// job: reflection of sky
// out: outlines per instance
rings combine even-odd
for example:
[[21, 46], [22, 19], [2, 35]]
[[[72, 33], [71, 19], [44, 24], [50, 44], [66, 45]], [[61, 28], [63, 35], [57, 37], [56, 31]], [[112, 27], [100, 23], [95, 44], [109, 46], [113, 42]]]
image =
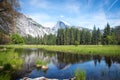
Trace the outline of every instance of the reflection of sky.
[[[87, 79], [92, 78], [94, 80], [98, 80], [98, 77], [101, 80], [120, 80], [120, 64], [116, 62], [120, 62], [119, 61], [119, 58], [118, 61], [115, 61], [118, 59], [112, 59], [112, 57], [99, 58], [98, 56], [93, 56], [93, 58], [91, 58], [87, 56], [80, 56], [71, 54], [71, 56], [70, 56], [66, 54], [63, 55], [64, 54], [60, 53], [61, 55], [57, 54], [53, 54], [53, 56], [50, 55], [50, 54], [39, 51], [33, 50], [32, 51], [28, 50], [23, 54], [25, 59], [25, 63], [23, 67], [23, 72], [22, 70], [18, 72], [20, 73], [24, 76], [28, 76], [27, 75], [29, 70], [33, 70], [32, 71], [29, 75], [28, 77], [32, 78], [36, 78], [42, 76], [50, 78], [72, 78], [74, 75], [74, 71], [77, 69], [84, 70], [86, 73], [86, 77]], [[49, 68], [46, 72], [44, 72], [41, 70], [34, 69], [34, 67], [32, 69], [32, 66], [34, 66], [36, 60], [36, 59], [40, 59], [40, 60], [44, 61], [44, 60], [48, 62], [48, 64], [47, 64]], [[111, 64], [109, 68], [108, 65], [110, 64]], [[77, 58], [76, 60], [76, 56], [78, 56]], [[21, 76], [19, 75], [18, 75], [19, 77]], [[72, 62], [69, 61], [74, 61]], [[30, 69], [27, 68], [29, 67]], [[94, 59], [96, 60], [93, 60]], [[31, 65], [28, 65], [29, 64]]]
[[120, 64], [113, 63], [110, 68], [107, 66], [104, 60], [101, 60], [101, 62], [96, 64], [96, 65], [95, 67], [94, 62], [93, 60], [86, 62], [83, 63], [73, 64], [72, 64], [66, 68], [65, 69], [61, 69], [61, 70], [56, 67], [57, 66], [52, 63], [50, 63], [48, 64], [49, 68], [46, 72], [44, 72], [41, 70], [36, 70], [38, 69], [33, 70], [29, 77], [34, 78], [38, 77], [43, 76], [50, 78], [61, 78], [63, 79], [68, 78], [72, 78], [74, 76], [74, 72], [76, 69], [85, 70], [87, 79], [90, 78], [94, 79], [95, 80], [99, 78], [100, 79], [109, 80], [116, 79], [116, 78], [120, 79], [119, 74], [120, 76]]

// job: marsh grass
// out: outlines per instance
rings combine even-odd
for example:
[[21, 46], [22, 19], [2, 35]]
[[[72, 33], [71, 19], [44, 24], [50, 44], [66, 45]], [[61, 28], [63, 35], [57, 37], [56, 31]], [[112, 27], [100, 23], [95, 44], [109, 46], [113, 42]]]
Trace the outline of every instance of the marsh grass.
[[36, 62], [36, 64], [38, 64], [42, 66], [43, 65], [47, 65], [47, 63], [48, 62], [37, 59]]
[[19, 55], [13, 51], [15, 50], [13, 49], [8, 49], [4, 51], [0, 51], [0, 66], [1, 66], [4, 68], [0, 70], [0, 80], [10, 80], [11, 74], [15, 71], [21, 68], [22, 63], [23, 65], [23, 61], [20, 57], [19, 59]]
[[0, 52], [0, 66], [4, 66], [6, 64], [10, 64], [12, 67], [12, 65], [16, 65], [17, 66], [13, 69], [17, 69], [20, 68], [23, 62], [24, 61], [20, 58], [19, 57], [17, 53], [14, 53], [14, 49], [10, 49], [9, 51], [4, 51]]
[[0, 80], [10, 80], [11, 76], [10, 78], [10, 74], [0, 74]]
[[75, 72], [75, 76], [76, 80], [86, 80], [86, 75], [85, 71], [80, 69], [76, 69]]

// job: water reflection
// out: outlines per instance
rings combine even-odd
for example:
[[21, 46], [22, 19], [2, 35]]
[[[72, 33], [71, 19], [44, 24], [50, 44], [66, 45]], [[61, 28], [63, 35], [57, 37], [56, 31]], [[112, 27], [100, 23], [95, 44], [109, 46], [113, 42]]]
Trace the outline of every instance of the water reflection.
[[[120, 80], [120, 56], [102, 56], [96, 55], [98, 56], [87, 55], [73, 54], [67, 53], [69, 54], [57, 52], [49, 52], [38, 49], [15, 49], [15, 52], [19, 53], [19, 56], [24, 59], [24, 64], [23, 62], [22, 69], [20, 70], [15, 72], [12, 77], [14, 79], [18, 79], [23, 77], [27, 77], [34, 78], [42, 76], [49, 78], [53, 78], [64, 79], [72, 78], [74, 75], [74, 71], [78, 68], [82, 69], [86, 71], [86, 80]], [[44, 61], [46, 61], [49, 68], [47, 71], [44, 71], [36, 69], [35, 64], [35, 63], [37, 59]]]

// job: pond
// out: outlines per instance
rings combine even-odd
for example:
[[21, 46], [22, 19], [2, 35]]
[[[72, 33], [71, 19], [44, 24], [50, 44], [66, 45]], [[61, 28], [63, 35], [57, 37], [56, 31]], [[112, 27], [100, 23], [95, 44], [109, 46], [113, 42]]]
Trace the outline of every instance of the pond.
[[[61, 80], [64, 79], [68, 79], [73, 78], [76, 70], [81, 70], [85, 72], [85, 76], [86, 80], [120, 80], [120, 56], [110, 56], [88, 55], [75, 54], [69, 53], [51, 52], [45, 51], [40, 49], [32, 48], [30, 49], [15, 49], [14, 52], [19, 55], [19, 57], [23, 59], [23, 63], [21, 69], [18, 70], [13, 73], [12, 72], [11, 80], [19, 80], [24, 77], [35, 78], [45, 76], [43, 77], [50, 78], [54, 79], [53, 78]], [[49, 67], [48, 70], [44, 70], [36, 68], [36, 60], [39, 60], [46, 64]]]

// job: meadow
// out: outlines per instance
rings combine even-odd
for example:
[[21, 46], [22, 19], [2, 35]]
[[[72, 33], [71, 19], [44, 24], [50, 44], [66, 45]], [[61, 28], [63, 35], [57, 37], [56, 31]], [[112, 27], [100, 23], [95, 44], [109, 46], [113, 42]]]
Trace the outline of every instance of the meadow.
[[0, 47], [9, 48], [39, 48], [49, 51], [54, 51], [59, 52], [70, 53], [81, 54], [85, 54], [100, 55], [120, 55], [120, 46], [118, 45], [77, 45], [79, 46], [71, 45], [0, 45]]

